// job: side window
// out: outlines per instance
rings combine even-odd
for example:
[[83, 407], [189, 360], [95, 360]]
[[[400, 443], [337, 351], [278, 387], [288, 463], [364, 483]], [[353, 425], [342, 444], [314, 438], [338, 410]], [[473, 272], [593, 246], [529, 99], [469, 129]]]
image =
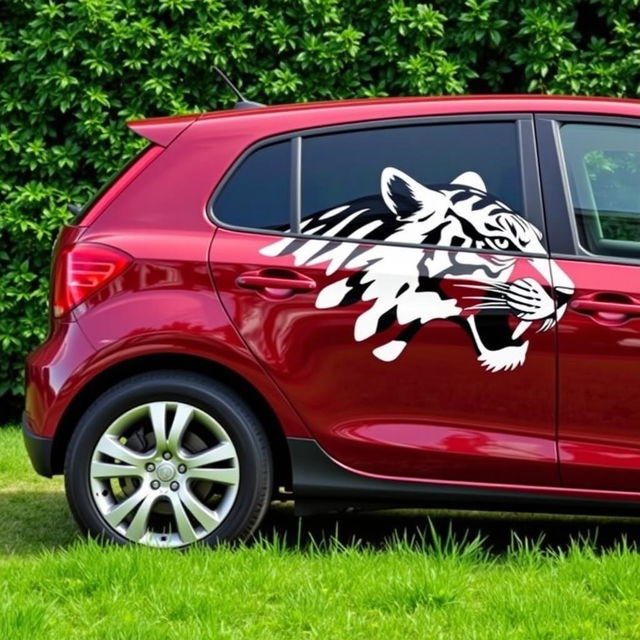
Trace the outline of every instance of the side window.
[[218, 220], [233, 226], [256, 229], [283, 230], [289, 229], [291, 186], [291, 158], [290, 143], [288, 140], [259, 148], [252, 152], [233, 173], [222, 187], [213, 204], [213, 211]]
[[[401, 126], [334, 133], [303, 138], [302, 146], [301, 232], [307, 234], [455, 246], [483, 246], [478, 238], [470, 240], [469, 236], [478, 235], [478, 228], [488, 212], [500, 208], [522, 215], [523, 199], [517, 130], [515, 122], [483, 122]], [[430, 237], [414, 228], [412, 237], [404, 224], [405, 236], [395, 236], [403, 222], [425, 221], [422, 228], [434, 227]], [[453, 224], [442, 225], [444, 217]]]
[[640, 258], [640, 129], [626, 126], [581, 124], [564, 124], [560, 130], [562, 145], [579, 242], [583, 249], [597, 255]]

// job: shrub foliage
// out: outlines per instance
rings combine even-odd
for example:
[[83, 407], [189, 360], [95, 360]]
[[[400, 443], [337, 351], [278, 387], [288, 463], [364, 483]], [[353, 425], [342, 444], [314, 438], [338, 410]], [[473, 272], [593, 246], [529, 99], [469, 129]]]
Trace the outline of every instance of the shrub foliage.
[[19, 396], [22, 391], [21, 371], [24, 355], [46, 335], [46, 312], [50, 250], [57, 230], [68, 218], [67, 203], [85, 201], [97, 186], [140, 147], [141, 142], [122, 125], [128, 119], [229, 107], [234, 100], [211, 70], [213, 64], [223, 67], [250, 98], [270, 103], [387, 95], [538, 92], [638, 96], [640, 79], [640, 39], [635, 21], [639, 0], [438, 0], [425, 5], [399, 0], [53, 0], [1, 0], [0, 5], [0, 369], [0, 396]]

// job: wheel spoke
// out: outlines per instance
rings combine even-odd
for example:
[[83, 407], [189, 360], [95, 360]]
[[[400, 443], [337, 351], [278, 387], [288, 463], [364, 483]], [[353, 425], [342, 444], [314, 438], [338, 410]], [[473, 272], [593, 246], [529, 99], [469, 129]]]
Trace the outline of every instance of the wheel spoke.
[[220, 521], [217, 513], [204, 506], [192, 493], [187, 487], [183, 487], [180, 493], [180, 498], [185, 506], [207, 531], [211, 531], [217, 527]]
[[140, 466], [146, 461], [148, 457], [140, 454], [119, 442], [116, 436], [106, 435], [102, 437], [97, 446], [97, 451], [112, 458], [134, 466]]
[[165, 448], [166, 444], [166, 403], [162, 402], [156, 402], [149, 404], [149, 414], [155, 438], [156, 445], [156, 449]]
[[239, 477], [239, 472], [237, 468], [193, 468], [188, 471], [188, 477], [192, 479], [206, 480], [223, 484], [234, 485], [238, 483]]
[[127, 530], [127, 537], [137, 542], [140, 541], [147, 531], [150, 512], [158, 497], [157, 494], [147, 494], [140, 505]]
[[193, 416], [193, 407], [185, 404], [178, 404], [176, 410], [172, 424], [169, 431], [169, 435], [167, 441], [168, 448], [175, 453], [179, 448], [183, 435]]
[[104, 463], [106, 462], [93, 461], [91, 464], [91, 474], [93, 478], [111, 478], [137, 476], [140, 477], [143, 475], [143, 471], [139, 467], [126, 464]]
[[174, 492], [171, 496], [171, 501], [178, 530], [181, 539], [184, 544], [189, 544], [197, 540], [197, 535], [186, 512], [178, 494]]
[[235, 451], [233, 445], [229, 442], [221, 442], [221, 443], [212, 448], [188, 458], [188, 466], [192, 469], [212, 464], [231, 459], [235, 457]]
[[119, 503], [103, 515], [109, 524], [114, 527], [118, 526], [127, 515], [128, 515], [144, 500], [147, 495], [147, 491], [141, 488], [123, 501]]

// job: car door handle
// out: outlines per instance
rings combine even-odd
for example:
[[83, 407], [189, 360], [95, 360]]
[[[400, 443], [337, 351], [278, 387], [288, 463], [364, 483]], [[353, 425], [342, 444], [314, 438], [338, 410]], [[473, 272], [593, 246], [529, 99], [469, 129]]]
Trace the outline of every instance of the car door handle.
[[281, 269], [277, 270], [266, 269], [262, 270], [246, 272], [237, 277], [236, 282], [237, 286], [248, 289], [258, 290], [271, 289], [280, 289], [297, 292], [312, 291], [316, 286], [316, 282], [312, 279], [308, 277], [291, 270], [285, 270]]
[[[570, 308], [579, 313], [591, 316], [596, 320], [602, 321], [608, 324], [622, 323], [632, 317], [640, 316], [640, 302], [626, 295], [602, 293], [575, 299], [569, 303]], [[605, 299], [606, 297], [615, 296], [615, 300]]]

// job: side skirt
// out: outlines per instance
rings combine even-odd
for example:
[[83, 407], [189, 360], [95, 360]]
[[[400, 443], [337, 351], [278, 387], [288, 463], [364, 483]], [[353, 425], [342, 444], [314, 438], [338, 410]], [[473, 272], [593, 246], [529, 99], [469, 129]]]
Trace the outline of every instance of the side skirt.
[[640, 515], [640, 501], [616, 501], [543, 495], [531, 493], [379, 479], [367, 477], [345, 469], [333, 460], [313, 439], [287, 438], [292, 464], [293, 495], [296, 513], [302, 515], [381, 509], [404, 508], [445, 508], [475, 510], [547, 513], [622, 515]]

